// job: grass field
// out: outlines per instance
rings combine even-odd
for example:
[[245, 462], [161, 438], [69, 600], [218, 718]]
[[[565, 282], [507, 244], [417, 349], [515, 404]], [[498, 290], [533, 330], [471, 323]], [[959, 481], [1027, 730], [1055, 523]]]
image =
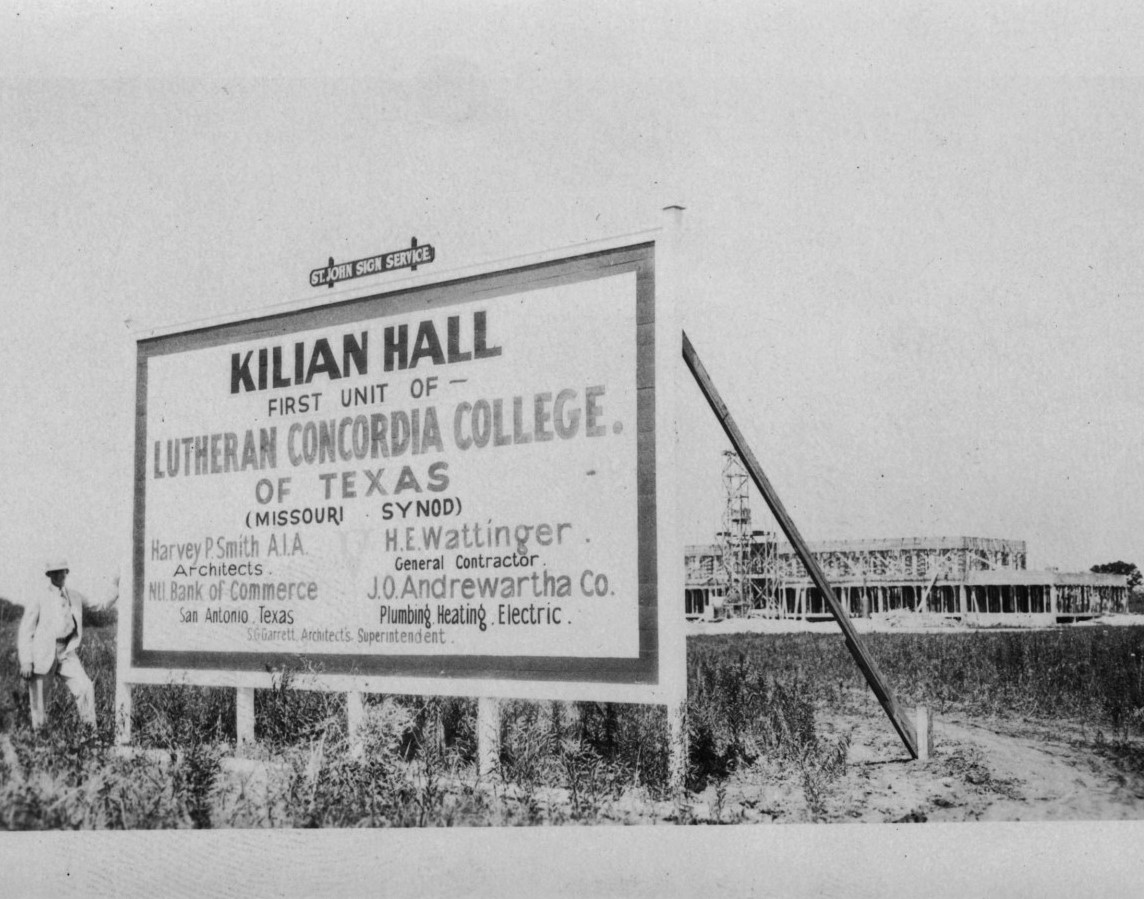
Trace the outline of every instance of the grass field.
[[[81, 654], [96, 687], [98, 731], [81, 728], [66, 689], [56, 689], [49, 726], [32, 735], [15, 656], [15, 622], [0, 623], [0, 715], [8, 732], [0, 759], [0, 828], [99, 828], [405, 826], [484, 824], [494, 825], [721, 820], [728, 787], [747, 774], [760, 782], [789, 784], [800, 792], [808, 820], [823, 820], [831, 785], [846, 776], [852, 731], [822, 723], [843, 716], [889, 728], [838, 634], [739, 635], [692, 637], [689, 642], [689, 797], [705, 796], [705, 813], [696, 815], [694, 805], [667, 795], [667, 719], [662, 709], [594, 703], [507, 703], [503, 715], [501, 778], [486, 785], [476, 777], [475, 700], [371, 696], [367, 707], [364, 754], [353, 754], [347, 740], [343, 697], [292, 689], [289, 671], [277, 677], [275, 689], [256, 691], [256, 750], [261, 766], [234, 762], [234, 691], [177, 686], [135, 689], [133, 732], [144, 752], [127, 758], [113, 751], [114, 627], [88, 629]], [[1094, 749], [1121, 746], [1123, 763], [1144, 769], [1135, 746], [1144, 729], [1144, 626], [994, 633], [870, 634], [867, 644], [904, 705], [927, 704], [937, 713], [1070, 724], [1093, 736]]]
[[[1001, 714], [1068, 719], [1104, 729], [1121, 737], [1144, 733], [1144, 627], [1089, 627], [1010, 631], [977, 631], [946, 633], [871, 633], [862, 638], [904, 705], [925, 704], [941, 714], [952, 709], [979, 716]], [[841, 710], [868, 707], [874, 700], [842, 641], [834, 634], [788, 634], [763, 637], [744, 634], [694, 638], [688, 643], [691, 667], [727, 658], [740, 658], [777, 681], [797, 682], [818, 705]]]

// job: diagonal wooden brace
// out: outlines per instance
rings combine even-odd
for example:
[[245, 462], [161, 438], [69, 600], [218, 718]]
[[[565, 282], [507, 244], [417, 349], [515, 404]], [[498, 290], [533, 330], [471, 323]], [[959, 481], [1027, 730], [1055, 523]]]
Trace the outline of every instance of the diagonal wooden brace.
[[751, 476], [756, 486], [812, 580], [825, 599], [844, 636], [848, 648], [910, 754], [916, 760], [919, 756], [917, 737], [913, 723], [903, 712], [872, 657], [860, 638], [821, 569], [750, 449], [684, 332], [682, 339], [684, 359], [714, 413]]

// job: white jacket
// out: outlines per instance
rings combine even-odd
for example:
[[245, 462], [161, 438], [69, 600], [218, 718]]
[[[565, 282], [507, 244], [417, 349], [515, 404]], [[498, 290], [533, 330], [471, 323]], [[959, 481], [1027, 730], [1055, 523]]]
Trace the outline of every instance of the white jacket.
[[[31, 662], [34, 675], [44, 675], [49, 672], [57, 657], [57, 637], [61, 632], [66, 611], [60, 600], [61, 591], [49, 582], [38, 594], [26, 603], [18, 632], [18, 657], [21, 668]], [[118, 596], [118, 590], [102, 602], [91, 602], [78, 591], [71, 590], [65, 585], [62, 591], [68, 600], [71, 613], [75, 621], [75, 629], [60, 654], [75, 651], [81, 643], [83, 632], [83, 607], [85, 603], [94, 608], [108, 607], [114, 603]]]

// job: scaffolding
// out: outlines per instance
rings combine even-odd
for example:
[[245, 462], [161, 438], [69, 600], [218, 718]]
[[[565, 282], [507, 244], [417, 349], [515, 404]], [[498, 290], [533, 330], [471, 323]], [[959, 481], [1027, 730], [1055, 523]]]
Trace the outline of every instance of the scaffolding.
[[724, 599], [724, 610], [727, 615], [735, 617], [744, 615], [754, 607], [753, 580], [751, 576], [752, 534], [748, 475], [737, 453], [728, 449], [724, 454], [723, 479], [725, 491], [725, 504], [720, 537], [725, 590]]
[[720, 540], [725, 614], [735, 617], [756, 614], [772, 617], [783, 614], [783, 608], [779, 602], [777, 541], [774, 532], [752, 529], [748, 475], [738, 454], [732, 450], [724, 451], [723, 478], [726, 498]]
[[[1125, 610], [1128, 594], [1126, 576], [1086, 572], [1028, 571], [1025, 541], [975, 537], [910, 537], [867, 540], [831, 540], [808, 545], [847, 613], [854, 616], [911, 611], [958, 617], [1014, 614], [1051, 615], [1061, 622]], [[687, 613], [696, 618], [733, 583], [738, 587], [737, 602], [726, 604], [726, 614], [805, 618], [831, 615], [821, 592], [815, 587], [793, 548], [787, 542], [777, 542], [772, 532], [749, 530], [750, 551], [742, 552], [742, 537], [729, 541], [724, 533], [720, 544], [686, 548]], [[750, 522], [749, 510], [737, 490], [729, 492], [727, 523]]]
[[786, 608], [780, 601], [780, 581], [778, 573], [778, 542], [774, 531], [755, 530], [753, 534], [753, 552], [751, 562], [751, 577], [753, 585], [754, 609], [766, 617], [786, 617]]
[[[1011, 613], [1053, 616], [1060, 622], [1125, 610], [1128, 593], [1126, 576], [1086, 572], [1028, 571], [1025, 541], [964, 536], [827, 540], [807, 546], [848, 614], [855, 616], [912, 611], [959, 617]], [[794, 548], [771, 531], [753, 529], [748, 473], [737, 452], [724, 451], [723, 479], [726, 498], [721, 529], [717, 544], [687, 547], [685, 557], [685, 614], [689, 617], [824, 617], [831, 614], [819, 589], [814, 585]]]

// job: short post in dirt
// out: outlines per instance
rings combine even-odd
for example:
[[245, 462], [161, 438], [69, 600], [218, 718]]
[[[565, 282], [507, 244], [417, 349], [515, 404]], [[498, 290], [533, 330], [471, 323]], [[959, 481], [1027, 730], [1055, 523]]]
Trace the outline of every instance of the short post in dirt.
[[668, 758], [669, 786], [674, 796], [681, 796], [685, 788], [689, 750], [686, 711], [687, 703], [685, 697], [674, 703], [667, 706], [669, 730], [669, 754]]
[[931, 716], [927, 707], [923, 706], [917, 706], [915, 712], [915, 723], [918, 752], [917, 758], [918, 762], [926, 762], [933, 755], [934, 741]]
[[359, 691], [350, 691], [346, 694], [347, 726], [347, 741], [352, 755], [360, 756], [364, 750], [362, 735], [364, 720], [363, 694]]
[[254, 687], [238, 686], [236, 690], [236, 741], [239, 746], [255, 743]]
[[683, 356], [704, 396], [778, 523], [812, 580], [823, 596], [842, 631], [848, 648], [912, 757], [917, 759], [919, 755], [917, 737], [913, 724], [901, 709], [872, 657], [858, 635], [824, 574], [766, 476], [714, 385], [685, 332], [682, 337]]
[[500, 747], [501, 706], [499, 699], [481, 696], [478, 700], [477, 721], [478, 755], [478, 774], [482, 779], [492, 777], [500, 771]]

